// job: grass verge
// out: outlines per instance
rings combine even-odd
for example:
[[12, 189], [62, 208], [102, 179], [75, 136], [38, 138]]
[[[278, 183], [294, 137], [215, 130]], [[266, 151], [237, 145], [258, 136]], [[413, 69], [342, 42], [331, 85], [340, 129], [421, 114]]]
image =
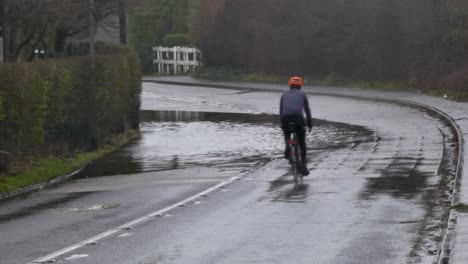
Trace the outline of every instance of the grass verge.
[[459, 204], [453, 207], [453, 209], [455, 209], [459, 212], [464, 213], [468, 213], [468, 205], [464, 204]]
[[[304, 82], [306, 85], [327, 86], [356, 88], [377, 90], [386, 91], [410, 91], [417, 92], [439, 97], [443, 97], [451, 100], [464, 102], [468, 101], [468, 91], [464, 91], [459, 89], [445, 89], [429, 87], [419, 88], [415, 88], [415, 85], [411, 85], [406, 82], [400, 81], [365, 81], [347, 80], [331, 75], [324, 79], [317, 79], [304, 77]], [[252, 82], [275, 83], [286, 84], [290, 77], [285, 76], [257, 73], [243, 73], [240, 71], [229, 68], [221, 67], [209, 67], [200, 70], [194, 73], [193, 77], [201, 79], [224, 81], [243, 81]]]
[[19, 162], [13, 165], [9, 173], [0, 177], [0, 193], [5, 193], [15, 191], [22, 188], [47, 181], [60, 176], [68, 174], [76, 170], [94, 160], [118, 149], [132, 140], [138, 138], [139, 134], [135, 131], [131, 130], [125, 134], [113, 136], [99, 149], [93, 152], [80, 152], [73, 155], [69, 158], [64, 158], [50, 155], [46, 157], [38, 157], [30, 158], [28, 162]]

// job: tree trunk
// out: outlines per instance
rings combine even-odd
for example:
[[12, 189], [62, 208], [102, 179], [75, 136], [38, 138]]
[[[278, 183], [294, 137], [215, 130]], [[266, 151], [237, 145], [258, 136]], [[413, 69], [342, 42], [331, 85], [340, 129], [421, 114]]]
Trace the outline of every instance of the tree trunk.
[[0, 41], [3, 43], [0, 43], [0, 63], [1, 63], [5, 62], [6, 58], [6, 10], [6, 0], [0, 0]]
[[96, 31], [95, 10], [95, 0], [89, 0], [89, 44], [90, 52], [89, 54], [91, 58], [91, 67], [93, 71], [95, 68], [95, 59], [96, 55], [95, 50], [95, 39]]
[[124, 1], [126, 0], [119, 0], [119, 23], [120, 39], [120, 43], [123, 44], [127, 44], [127, 22], [126, 11], [126, 7]]
[[61, 29], [56, 29], [55, 33], [54, 42], [54, 48], [56, 56], [64, 56], [65, 54], [66, 36], [66, 32], [65, 32]]

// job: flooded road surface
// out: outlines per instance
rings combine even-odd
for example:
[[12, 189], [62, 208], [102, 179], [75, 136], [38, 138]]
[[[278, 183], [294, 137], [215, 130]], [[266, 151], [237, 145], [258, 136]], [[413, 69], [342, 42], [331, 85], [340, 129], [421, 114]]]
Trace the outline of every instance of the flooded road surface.
[[[81, 177], [94, 177], [110, 175], [129, 174], [191, 168], [200, 166], [242, 172], [252, 170], [274, 159], [281, 158], [283, 154], [284, 146], [282, 131], [279, 126], [278, 115], [221, 113], [210, 112], [164, 111], [141, 111], [141, 139], [126, 147], [99, 160], [87, 168], [81, 173]], [[307, 138], [309, 151], [322, 149], [327, 150], [333, 148], [345, 147], [359, 141], [371, 140], [372, 131], [356, 126], [319, 120], [314, 120], [315, 127], [313, 131]]]
[[[78, 175], [79, 179], [56, 188], [37, 193], [23, 199], [9, 202], [0, 207], [0, 247], [1, 263], [23, 263], [56, 250], [66, 244], [72, 244], [94, 235], [107, 228], [116, 226], [190, 196], [230, 177], [253, 172], [273, 160], [281, 157], [283, 150], [283, 137], [277, 123], [278, 116], [272, 115], [230, 114], [222, 113], [170, 111], [142, 111], [141, 138], [119, 150], [91, 164]], [[321, 150], [351, 147], [355, 142], [369, 139], [373, 132], [356, 126], [317, 120], [313, 136], [308, 139], [310, 151], [317, 150], [317, 156]]]
[[[309, 96], [314, 117], [323, 121], [316, 121], [313, 132], [308, 138], [310, 175], [299, 188], [292, 183], [287, 161], [281, 158], [283, 140], [275, 121], [280, 94], [268, 92], [144, 84], [142, 138], [92, 165], [80, 175], [81, 179], [30, 196], [23, 200], [9, 202], [0, 207], [0, 263], [25, 263], [53, 253], [52, 259], [58, 263], [287, 263], [434, 263], [442, 233], [453, 166], [452, 135], [445, 125], [424, 112], [391, 104], [323, 96]], [[240, 180], [202, 197], [189, 201], [131, 228], [124, 228], [89, 244], [80, 242], [176, 203], [234, 176], [240, 176]], [[73, 250], [62, 250], [74, 245]]]

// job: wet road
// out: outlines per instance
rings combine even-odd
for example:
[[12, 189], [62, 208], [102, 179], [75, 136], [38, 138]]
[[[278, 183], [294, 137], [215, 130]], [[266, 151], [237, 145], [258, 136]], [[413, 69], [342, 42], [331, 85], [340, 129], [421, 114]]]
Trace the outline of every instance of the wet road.
[[[280, 159], [282, 144], [278, 129], [269, 115], [239, 115], [227, 113], [276, 113], [279, 93], [145, 84], [142, 109], [163, 111], [148, 111], [143, 114], [142, 139], [99, 162], [82, 173], [83, 178], [20, 200], [10, 202], [0, 206], [0, 263], [25, 263], [69, 246], [180, 201], [233, 176], [243, 175], [239, 180], [227, 186], [127, 230], [122, 230], [91, 244], [53, 258], [62, 263], [433, 263], [440, 239], [446, 207], [448, 184], [453, 174], [450, 130], [442, 123], [419, 110], [383, 103], [319, 96], [309, 96], [314, 117], [328, 121], [317, 122], [313, 133], [309, 138], [309, 167], [313, 170], [300, 188], [293, 188], [286, 161]], [[204, 115], [170, 110], [180, 110], [211, 113]]]

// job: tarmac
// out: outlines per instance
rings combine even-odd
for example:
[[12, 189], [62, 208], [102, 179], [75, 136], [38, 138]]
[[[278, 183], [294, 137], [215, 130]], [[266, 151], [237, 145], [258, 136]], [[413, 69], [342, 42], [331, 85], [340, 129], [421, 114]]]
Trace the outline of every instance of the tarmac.
[[[464, 167], [468, 167], [468, 159], [463, 158], [468, 155], [468, 144], [464, 139], [465, 135], [468, 135], [468, 103], [452, 101], [445, 97], [429, 96], [417, 91], [386, 91], [366, 89], [336, 87], [314, 86], [304, 86], [303, 90], [312, 96], [315, 94], [368, 99], [399, 102], [403, 104], [412, 104], [437, 111], [446, 116], [452, 124], [454, 124], [459, 133], [460, 151], [458, 177], [454, 187], [453, 198], [451, 206], [452, 209], [448, 221], [445, 237], [442, 243], [438, 263], [449, 264], [457, 264], [468, 263], [468, 170], [463, 170]], [[183, 85], [198, 86], [239, 88], [246, 89], [255, 89], [281, 91], [287, 89], [287, 85], [246, 82], [222, 82], [196, 79], [189, 77], [145, 77], [143, 81]]]

